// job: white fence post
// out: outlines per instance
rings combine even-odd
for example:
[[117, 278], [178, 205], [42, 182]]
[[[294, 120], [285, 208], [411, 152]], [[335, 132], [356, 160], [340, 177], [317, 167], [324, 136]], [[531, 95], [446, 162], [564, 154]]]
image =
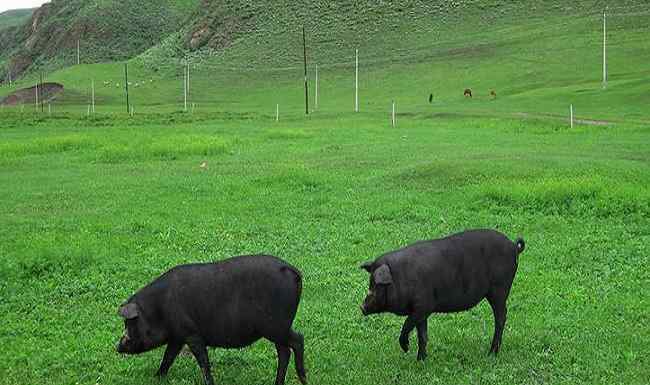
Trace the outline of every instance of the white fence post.
[[608, 83], [607, 74], [607, 48], [606, 50], [607, 42], [607, 34], [606, 9], [603, 13], [603, 89], [607, 88], [607, 81]]
[[571, 104], [570, 107], [570, 126], [572, 130], [574, 127], [574, 111], [573, 104]]
[[316, 64], [315, 69], [315, 105], [314, 109], [318, 109], [318, 84], [319, 80], [318, 75], [318, 64]]
[[393, 99], [392, 104], [392, 127], [394, 128], [396, 126], [395, 109], [395, 102]]
[[276, 104], [276, 122], [279, 122], [279, 104]]
[[359, 81], [358, 83], [359, 73], [359, 66], [358, 53], [358, 49], [356, 49], [355, 52], [355, 64], [356, 62], [355, 69], [355, 112], [359, 112], [359, 95], [358, 91], [359, 85], [358, 87]]

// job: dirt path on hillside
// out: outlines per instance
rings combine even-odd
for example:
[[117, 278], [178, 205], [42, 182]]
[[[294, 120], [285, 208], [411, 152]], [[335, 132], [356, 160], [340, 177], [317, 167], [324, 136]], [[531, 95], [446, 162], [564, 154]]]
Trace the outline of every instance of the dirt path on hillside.
[[[526, 118], [530, 118], [553, 119], [559, 121], [569, 121], [569, 117], [550, 114], [545, 114], [541, 113], [539, 114], [535, 114], [524, 112], [516, 113], [515, 112], [515, 116]], [[614, 125], [617, 123], [612, 121], [606, 120], [584, 119], [575, 118], [574, 122], [578, 124], [598, 126], [607, 126]]]

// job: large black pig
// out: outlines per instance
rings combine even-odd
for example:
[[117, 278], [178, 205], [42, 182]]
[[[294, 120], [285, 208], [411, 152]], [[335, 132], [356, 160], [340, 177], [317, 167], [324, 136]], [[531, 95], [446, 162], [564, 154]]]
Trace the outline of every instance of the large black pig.
[[375, 260], [364, 263], [361, 267], [370, 273], [370, 285], [368, 294], [361, 308], [363, 315], [387, 312], [407, 317], [401, 331], [399, 340], [401, 348], [407, 353], [409, 348], [409, 334], [417, 327], [418, 345], [418, 360], [424, 360], [427, 355], [427, 319], [433, 313], [445, 313], [458, 312], [470, 309], [486, 298], [491, 306], [494, 314], [495, 326], [490, 352], [496, 355], [499, 351], [507, 312], [506, 303], [517, 268], [519, 255], [525, 248], [524, 240], [520, 238], [514, 243], [501, 233], [491, 230], [472, 230], [435, 240], [418, 242], [402, 249], [382, 255]]
[[300, 301], [302, 286], [301, 274], [296, 268], [273, 256], [260, 255], [256, 256], [241, 256], [215, 263], [181, 265], [170, 270], [132, 296], [119, 310], [119, 315], [124, 318], [125, 331], [117, 346], [118, 353], [137, 354], [165, 345], [166, 349], [157, 375], [165, 376], [184, 345], [188, 345], [202, 371], [206, 384], [214, 384], [206, 347], [238, 348], [247, 346], [264, 337], [275, 344], [278, 356], [276, 385], [284, 384], [291, 349], [294, 353], [296, 369], [301, 383], [306, 383], [303, 336], [292, 330], [292, 324]]

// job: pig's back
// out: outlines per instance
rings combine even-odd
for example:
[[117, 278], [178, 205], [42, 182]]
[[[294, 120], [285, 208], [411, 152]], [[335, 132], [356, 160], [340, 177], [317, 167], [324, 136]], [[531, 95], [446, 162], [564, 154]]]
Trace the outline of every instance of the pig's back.
[[401, 295], [416, 303], [423, 303], [427, 306], [435, 307], [435, 311], [446, 312], [462, 311], [475, 306], [487, 293], [490, 287], [502, 283], [511, 284], [516, 268], [516, 254], [514, 244], [501, 233], [491, 230], [472, 230], [439, 239], [419, 242], [383, 256], [379, 260], [388, 263]]
[[268, 337], [289, 329], [295, 316], [300, 298], [302, 284], [299, 271], [276, 257], [261, 255], [259, 256], [241, 256], [214, 263], [187, 265], [180, 266], [169, 272], [170, 285], [168, 299], [173, 307], [180, 308], [185, 328], [200, 334], [210, 346], [229, 347], [244, 347], [262, 337]]

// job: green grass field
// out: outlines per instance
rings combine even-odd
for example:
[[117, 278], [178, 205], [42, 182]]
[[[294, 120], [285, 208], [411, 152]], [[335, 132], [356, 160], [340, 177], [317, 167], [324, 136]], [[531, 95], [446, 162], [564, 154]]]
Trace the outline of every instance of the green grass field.
[[[160, 384], [153, 376], [163, 355], [161, 350], [126, 359], [113, 349], [124, 327], [116, 309], [132, 293], [174, 265], [253, 253], [275, 253], [304, 272], [304, 293], [294, 327], [305, 334], [308, 376], [311, 384], [650, 384], [648, 289], [650, 285], [650, 81], [650, 15], [640, 0], [618, 0], [609, 5], [608, 88], [602, 89], [602, 1], [516, 1], [428, 2], [416, 0], [403, 7], [374, 2], [310, 2], [305, 11], [293, 2], [223, 2], [237, 8], [210, 8], [206, 18], [247, 14], [271, 16], [250, 19], [255, 28], [219, 52], [192, 51], [190, 104], [196, 111], [184, 113], [180, 42], [188, 31], [182, 30], [129, 62], [133, 118], [125, 113], [123, 63], [109, 62], [68, 67], [46, 74], [46, 80], [65, 84], [65, 93], [51, 101], [52, 114], [36, 112], [33, 100], [0, 111], [0, 384]], [[402, 354], [397, 340], [403, 319], [389, 315], [362, 318], [359, 308], [367, 289], [367, 275], [358, 264], [417, 240], [436, 238], [469, 228], [496, 228], [513, 239], [521, 234], [527, 243], [512, 290], [501, 352], [497, 358], [487, 356], [493, 330], [492, 312], [486, 302], [465, 313], [432, 317], [429, 322], [429, 359], [416, 363], [416, 353]], [[216, 384], [272, 384], [276, 363], [275, 347], [265, 341], [240, 351], [210, 351]], [[166, 384], [202, 384], [194, 358], [182, 355], [172, 368]], [[311, 115], [305, 117], [301, 36], [296, 26], [303, 16], [307, 21]], [[360, 112], [354, 114], [354, 48], [360, 48]], [[35, 83], [37, 72], [0, 89], [0, 98]], [[87, 117], [91, 79], [96, 85], [97, 114]], [[170, 0], [181, 14], [188, 13], [195, 1]], [[314, 109], [315, 63], [319, 65], [319, 105]], [[397, 127], [391, 128], [389, 113], [392, 100], [397, 104]], [[569, 105], [573, 103], [579, 124], [569, 129]], [[292, 362], [287, 384], [298, 384]], [[476, 94], [472, 100], [462, 96], [468, 86]], [[275, 122], [276, 104], [280, 104], [280, 122]]]
[[[78, 119], [61, 115], [44, 119], [4, 113], [1, 135], [0, 182], [3, 197], [0, 209], [0, 312], [4, 315], [0, 328], [2, 383], [156, 384], [153, 376], [163, 352], [159, 350], [131, 358], [118, 357], [113, 348], [123, 326], [115, 310], [134, 291], [178, 263], [216, 260], [239, 254], [267, 252], [281, 256], [305, 272], [305, 290], [295, 326], [305, 334], [309, 376], [312, 384], [374, 383], [449, 384], [612, 383], [641, 384], [648, 382], [648, 272], [650, 196], [650, 130], [645, 126], [583, 126], [569, 131], [564, 123], [484, 118], [414, 116], [393, 128], [370, 114], [323, 116], [276, 123], [261, 115], [137, 115], [133, 119], [107, 118]], [[501, 355], [496, 359], [487, 356], [493, 325], [488, 304], [457, 315], [434, 316], [430, 321], [430, 358], [417, 364], [414, 353], [404, 355], [396, 343], [402, 319], [388, 315], [363, 319], [358, 309], [367, 288], [367, 277], [358, 263], [408, 243], [474, 227], [497, 228], [512, 237], [523, 234], [527, 243], [509, 301], [510, 310]], [[217, 383], [272, 383], [276, 361], [273, 345], [262, 342], [242, 351], [213, 350], [210, 354]], [[192, 357], [181, 357], [170, 372], [168, 384], [199, 384], [202, 377]], [[291, 364], [289, 383], [298, 383]]]

